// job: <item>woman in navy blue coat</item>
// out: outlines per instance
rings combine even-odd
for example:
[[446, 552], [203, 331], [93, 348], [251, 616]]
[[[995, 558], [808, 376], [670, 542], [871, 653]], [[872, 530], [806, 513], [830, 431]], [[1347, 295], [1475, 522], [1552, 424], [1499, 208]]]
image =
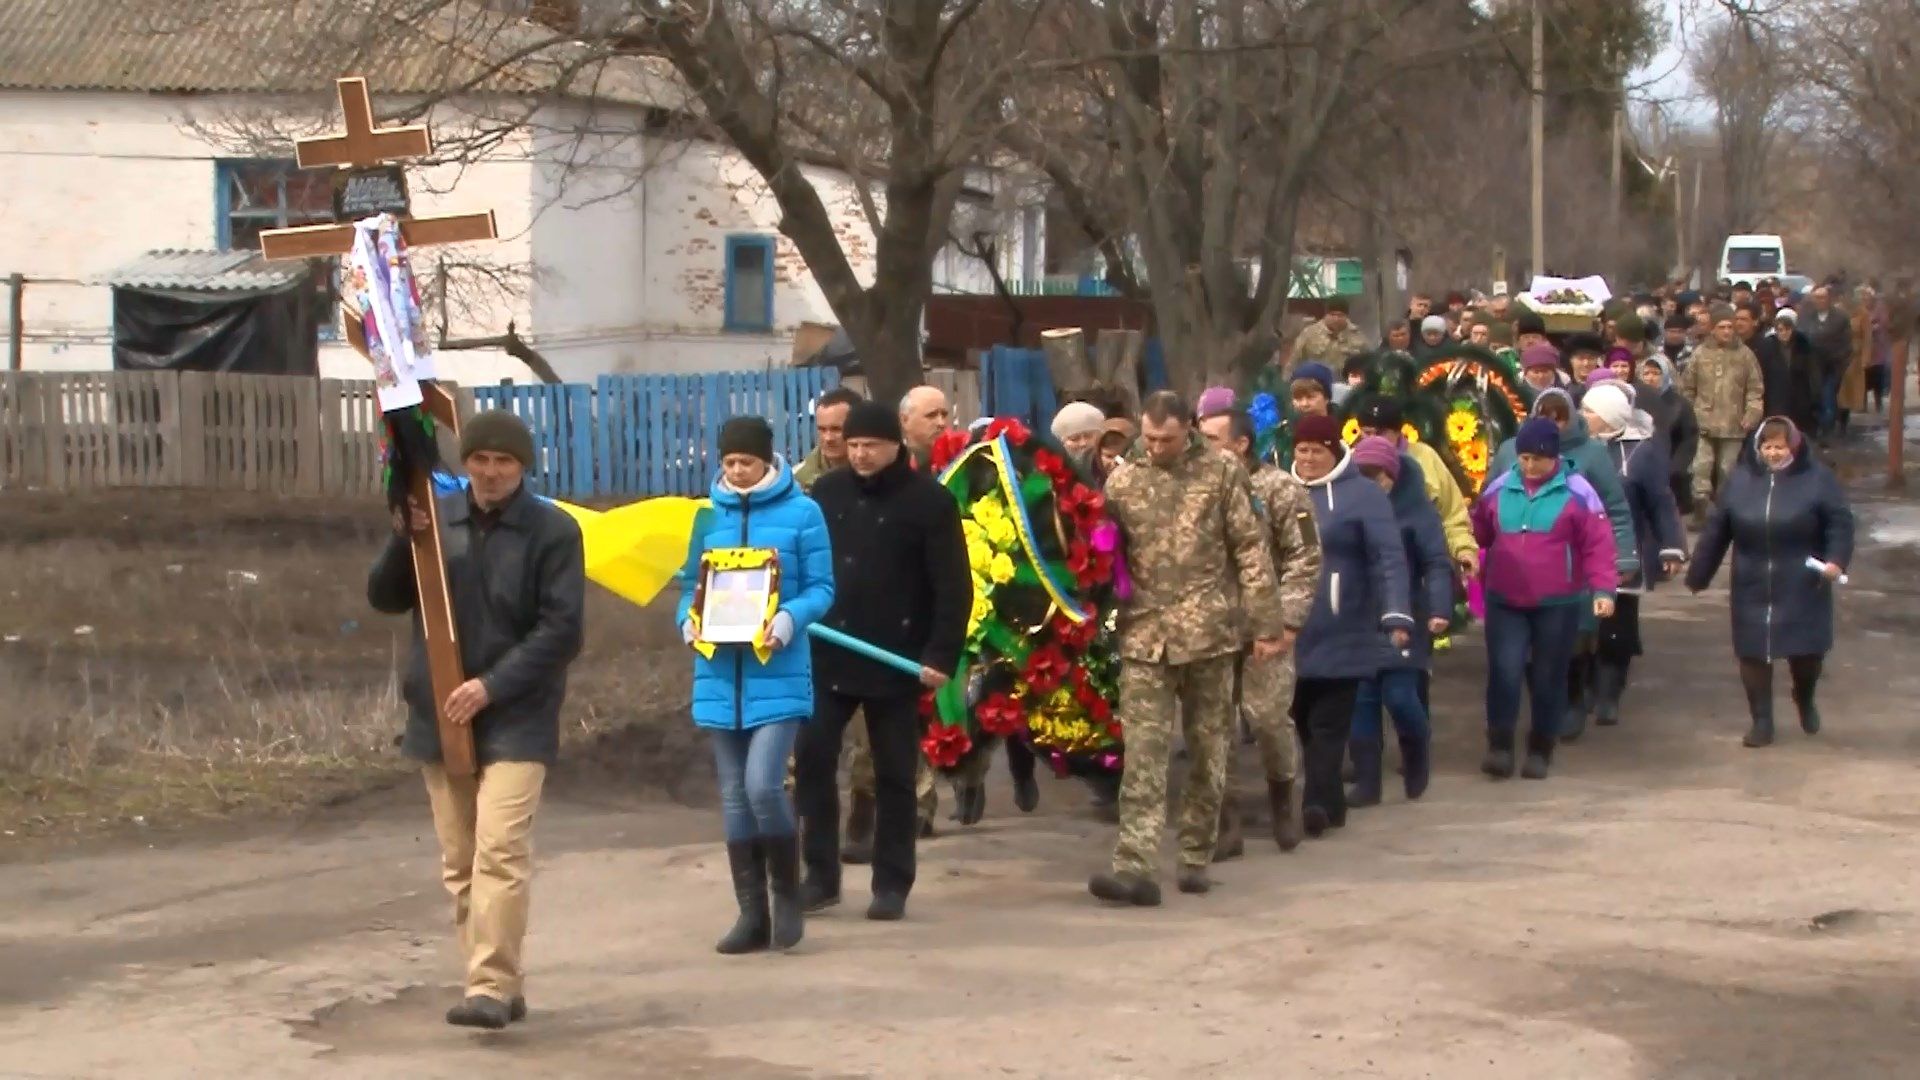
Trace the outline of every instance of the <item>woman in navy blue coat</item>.
[[1735, 552], [1730, 602], [1733, 645], [1753, 724], [1743, 743], [1750, 747], [1767, 746], [1773, 739], [1772, 664], [1785, 657], [1792, 679], [1792, 695], [1804, 732], [1816, 734], [1822, 724], [1813, 698], [1825, 656], [1833, 648], [1833, 589], [1853, 557], [1854, 519], [1841, 486], [1830, 470], [1813, 458], [1803, 433], [1786, 417], [1765, 420], [1751, 440], [1700, 537], [1685, 583], [1696, 594], [1710, 584], [1729, 548]]
[[[711, 733], [739, 920], [715, 948], [728, 954], [795, 945], [803, 935], [797, 822], [784, 782], [799, 726], [813, 717], [811, 650], [801, 636], [831, 608], [834, 595], [833, 560], [824, 514], [798, 486], [787, 463], [774, 454], [771, 426], [761, 417], [735, 417], [720, 432], [721, 471], [711, 487], [711, 509], [697, 519], [681, 581], [678, 617], [684, 638], [695, 650], [692, 710], [693, 722]], [[759, 644], [700, 644], [693, 608], [704, 554], [723, 548], [771, 549], [778, 562], [776, 607]]]
[[1378, 674], [1384, 640], [1401, 649], [1410, 647], [1412, 627], [1405, 551], [1387, 494], [1359, 473], [1329, 416], [1302, 416], [1296, 425], [1293, 476], [1307, 487], [1322, 552], [1322, 580], [1296, 646], [1297, 678], [1292, 713], [1304, 747], [1304, 792], [1302, 822], [1309, 837], [1345, 823], [1346, 803], [1340, 775], [1360, 683]]
[[1624, 382], [1596, 384], [1582, 400], [1582, 413], [1593, 439], [1600, 445], [1621, 476], [1632, 521], [1637, 569], [1622, 578], [1613, 615], [1599, 621], [1592, 682], [1595, 724], [1609, 726], [1619, 723], [1621, 698], [1628, 682], [1632, 658], [1643, 654], [1639, 623], [1640, 598], [1678, 570], [1686, 557], [1686, 537], [1671, 484], [1667, 441], [1659, 436], [1653, 416], [1637, 407], [1636, 392]]

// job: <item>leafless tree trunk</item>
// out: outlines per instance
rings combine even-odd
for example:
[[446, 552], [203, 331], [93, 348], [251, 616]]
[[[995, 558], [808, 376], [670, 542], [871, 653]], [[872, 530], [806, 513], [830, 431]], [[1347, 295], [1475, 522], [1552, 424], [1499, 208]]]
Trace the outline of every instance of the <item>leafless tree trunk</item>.
[[1713, 104], [1727, 223], [1734, 232], [1753, 232], [1761, 225], [1767, 208], [1769, 167], [1779, 140], [1779, 129], [1793, 95], [1793, 85], [1783, 77], [1783, 48], [1772, 26], [1749, 12], [1737, 8], [1706, 31], [1691, 59], [1694, 78]]

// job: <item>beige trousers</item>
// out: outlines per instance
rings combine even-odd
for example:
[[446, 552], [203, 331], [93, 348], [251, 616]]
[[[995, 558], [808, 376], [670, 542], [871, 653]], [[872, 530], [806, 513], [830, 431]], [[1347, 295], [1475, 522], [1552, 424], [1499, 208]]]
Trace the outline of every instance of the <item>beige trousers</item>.
[[442, 856], [443, 884], [453, 899], [456, 932], [466, 964], [466, 995], [484, 995], [507, 1003], [522, 992], [521, 948], [528, 921], [532, 852], [531, 829], [543, 785], [545, 765], [535, 762], [498, 762], [482, 767], [477, 777], [452, 777], [439, 764], [422, 767]]

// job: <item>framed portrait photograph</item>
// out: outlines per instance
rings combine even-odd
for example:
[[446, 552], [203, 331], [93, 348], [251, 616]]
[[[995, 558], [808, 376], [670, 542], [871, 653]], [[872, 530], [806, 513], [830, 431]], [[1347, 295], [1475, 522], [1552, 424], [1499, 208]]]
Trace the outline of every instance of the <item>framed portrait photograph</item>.
[[716, 549], [703, 556], [696, 606], [699, 640], [709, 644], [759, 644], [777, 607], [779, 578], [776, 552], [760, 549]]

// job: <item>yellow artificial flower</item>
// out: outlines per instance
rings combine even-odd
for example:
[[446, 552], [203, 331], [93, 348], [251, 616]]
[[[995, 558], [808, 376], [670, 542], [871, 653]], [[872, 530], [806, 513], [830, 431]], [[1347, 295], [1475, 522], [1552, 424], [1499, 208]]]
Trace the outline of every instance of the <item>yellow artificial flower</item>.
[[1457, 411], [1449, 414], [1447, 420], [1446, 431], [1449, 441], [1457, 444], [1469, 441], [1478, 433], [1479, 421], [1471, 412]]
[[971, 536], [967, 537], [967, 550], [969, 565], [975, 576], [987, 577], [994, 553], [988, 541], [984, 535], [977, 539]]
[[1455, 449], [1464, 470], [1472, 474], [1484, 474], [1489, 464], [1486, 444], [1482, 441], [1476, 440], [1459, 444]]
[[1357, 418], [1349, 418], [1343, 427], [1341, 435], [1343, 442], [1350, 445], [1358, 441], [1360, 437], [1360, 426]]
[[1013, 579], [1015, 571], [1014, 563], [1008, 555], [1001, 553], [993, 556], [990, 566], [989, 576], [996, 585], [1005, 584]]
[[1410, 424], [1403, 424], [1401, 432], [1406, 442], [1411, 443], [1418, 443], [1421, 441], [1418, 430]]
[[1007, 513], [1007, 509], [998, 493], [993, 493], [976, 500], [971, 507], [971, 516], [984, 528], [991, 530], [995, 521], [1005, 521]]
[[970, 638], [977, 634], [983, 624], [993, 613], [993, 606], [988, 594], [990, 586], [978, 576], [973, 581], [974, 588], [967, 635]]
[[1018, 534], [1013, 522], [1004, 516], [992, 521], [987, 528], [988, 539], [993, 548], [1001, 552], [1011, 551], [1017, 544]]

